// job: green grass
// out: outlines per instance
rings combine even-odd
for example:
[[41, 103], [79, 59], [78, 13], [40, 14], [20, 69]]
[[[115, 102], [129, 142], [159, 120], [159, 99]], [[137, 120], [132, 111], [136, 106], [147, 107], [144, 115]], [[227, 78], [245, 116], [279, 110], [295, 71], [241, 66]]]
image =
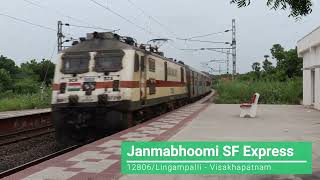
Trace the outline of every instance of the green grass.
[[20, 110], [27, 109], [37, 109], [50, 107], [51, 101], [51, 90], [45, 90], [41, 98], [41, 93], [27, 94], [15, 94], [11, 92], [3, 93], [0, 94], [0, 111]]
[[299, 79], [289, 80], [285, 82], [265, 81], [259, 80], [261, 81], [242, 81], [238, 80], [232, 81], [219, 81], [215, 88], [218, 94], [215, 100], [215, 103], [220, 104], [238, 104], [248, 102], [251, 98], [255, 92], [259, 93], [260, 95], [259, 103], [264, 104], [299, 104], [302, 97], [302, 80], [300, 77]]

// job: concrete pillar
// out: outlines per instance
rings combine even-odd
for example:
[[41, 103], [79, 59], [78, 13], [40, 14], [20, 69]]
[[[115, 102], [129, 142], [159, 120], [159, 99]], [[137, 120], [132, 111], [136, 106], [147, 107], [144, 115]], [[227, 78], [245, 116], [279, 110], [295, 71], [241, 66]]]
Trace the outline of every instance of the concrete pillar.
[[311, 70], [303, 70], [303, 105], [309, 106], [312, 105], [311, 92]]
[[319, 110], [320, 110], [320, 68], [316, 68], [315, 71], [315, 102], [314, 107]]

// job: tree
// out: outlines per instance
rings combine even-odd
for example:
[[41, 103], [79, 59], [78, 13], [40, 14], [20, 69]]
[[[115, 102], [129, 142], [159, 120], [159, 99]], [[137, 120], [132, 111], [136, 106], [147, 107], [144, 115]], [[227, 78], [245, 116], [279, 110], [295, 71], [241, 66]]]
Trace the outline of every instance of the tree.
[[252, 68], [255, 74], [257, 79], [261, 78], [260, 77], [260, 73], [261, 69], [260, 65], [262, 65], [258, 62], [256, 62], [252, 64]]
[[265, 59], [262, 64], [263, 64], [262, 67], [266, 73], [271, 73], [272, 72], [274, 68], [272, 64], [272, 62], [271, 62], [267, 59]]
[[260, 64], [259, 62], [256, 62], [252, 64], [252, 68], [254, 72], [260, 72], [261, 69]]
[[286, 60], [283, 66], [281, 67], [285, 67], [285, 71], [288, 77], [288, 78], [301, 77], [302, 75], [303, 61], [302, 59], [298, 57], [297, 49], [291, 49], [286, 52]]
[[283, 47], [279, 44], [274, 44], [272, 48], [270, 50], [273, 58], [277, 60], [277, 61], [281, 61], [285, 59], [285, 53], [284, 53], [285, 51]]
[[[299, 17], [309, 15], [312, 11], [312, 7], [313, 5], [312, 0], [267, 0], [267, 6], [270, 7], [275, 10], [281, 9], [283, 10], [290, 9], [291, 12], [290, 12], [289, 16], [294, 17]], [[231, 0], [231, 3], [233, 3], [237, 4], [238, 7], [242, 7], [249, 6], [251, 2], [251, 0]]]
[[55, 66], [50, 60], [46, 60], [44, 59], [39, 63], [35, 60], [34, 59], [22, 64], [21, 65], [21, 69], [23, 74], [28, 76], [31, 77], [37, 81], [41, 82], [44, 81], [48, 85], [50, 84], [53, 78], [54, 74], [54, 70]]
[[18, 68], [13, 60], [10, 59], [1, 55], [0, 58], [0, 69], [3, 69], [9, 72], [10, 75], [13, 76], [18, 72]]
[[7, 70], [3, 69], [0, 68], [0, 92], [2, 92], [10, 89], [12, 84], [12, 80], [10, 74]]
[[44, 81], [47, 85], [51, 84], [54, 76], [55, 64], [53, 63], [49, 60], [44, 59], [39, 63], [40, 69], [40, 71], [36, 72], [39, 74], [41, 81]]
[[297, 49], [291, 49], [287, 51], [280, 45], [279, 44], [275, 44], [271, 49], [271, 53], [273, 58], [276, 59], [277, 63], [276, 68], [276, 73], [279, 80], [283, 81], [287, 79], [288, 78], [300, 77], [302, 76], [302, 72], [301, 70], [303, 66], [303, 62], [301, 58], [298, 57]]

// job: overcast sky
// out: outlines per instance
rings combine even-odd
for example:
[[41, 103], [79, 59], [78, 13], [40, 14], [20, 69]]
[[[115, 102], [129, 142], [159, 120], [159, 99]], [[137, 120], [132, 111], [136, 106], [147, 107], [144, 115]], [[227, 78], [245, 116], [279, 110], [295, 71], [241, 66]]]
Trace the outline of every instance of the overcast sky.
[[[3, 0], [0, 7], [0, 14], [5, 14], [29, 21], [33, 23], [56, 29], [56, 25], [58, 20], [75, 25], [87, 26], [92, 25], [110, 29], [120, 29], [119, 34], [135, 37], [140, 43], [144, 43], [151, 39], [160, 37], [172, 39], [171, 43], [164, 45], [162, 49], [167, 57], [173, 57], [201, 70], [201, 62], [217, 59], [226, 59], [225, 55], [219, 53], [204, 51], [181, 51], [180, 49], [188, 48], [217, 47], [226, 46], [222, 44], [198, 43], [180, 41], [176, 38], [183, 38], [223, 31], [231, 28], [231, 20], [235, 17], [237, 26], [237, 54], [237, 70], [242, 73], [251, 70], [251, 64], [256, 61], [262, 62], [264, 54], [270, 54], [270, 49], [276, 42], [287, 48], [295, 48], [297, 41], [305, 35], [320, 25], [320, 4], [318, 0], [314, 0], [314, 5], [312, 14], [297, 21], [293, 18], [288, 17], [288, 11], [274, 11], [265, 6], [265, 0], [253, 0], [251, 7], [238, 9], [235, 5], [231, 5], [229, 0], [135, 0], [130, 0], [136, 5], [163, 25], [160, 25], [126, 0], [95, 0], [128, 19], [136, 25], [131, 24], [88, 0], [25, 0], [31, 2], [35, 2], [38, 7], [22, 0]], [[56, 45], [56, 32], [26, 24], [0, 15], [0, 54], [13, 59], [19, 64], [31, 59], [49, 58]], [[85, 33], [95, 30], [71, 27], [64, 27], [65, 32], [71, 34], [75, 37], [85, 36]], [[231, 41], [231, 32], [207, 37], [200, 40], [221, 41]], [[215, 70], [219, 68], [218, 64], [211, 64]], [[222, 63], [221, 70], [226, 69]], [[77, 21], [69, 17], [75, 17]]]

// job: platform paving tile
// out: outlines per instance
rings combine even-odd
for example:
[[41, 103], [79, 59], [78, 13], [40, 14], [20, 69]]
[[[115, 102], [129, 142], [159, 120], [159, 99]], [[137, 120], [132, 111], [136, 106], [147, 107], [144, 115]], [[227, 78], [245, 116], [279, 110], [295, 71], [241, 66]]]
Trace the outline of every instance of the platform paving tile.
[[66, 179], [70, 178], [78, 173], [79, 172], [68, 171], [64, 171], [68, 168], [56, 167], [49, 167], [41, 171], [31, 175], [23, 179], [26, 180], [35, 180], [52, 179]]
[[154, 139], [154, 137], [144, 137], [142, 138], [129, 138], [125, 141], [134, 141], [132, 142], [137, 141], [144, 141], [145, 142], [150, 141]]
[[86, 151], [73, 157], [67, 160], [68, 161], [83, 161], [89, 159], [101, 159], [101, 160], [106, 158], [111, 155], [102, 154], [101, 155], [99, 151]]
[[81, 161], [76, 164], [70, 167], [73, 168], [81, 168], [83, 169], [79, 172], [95, 173], [99, 173], [108, 168], [113, 164], [119, 160], [113, 160], [105, 159], [97, 162], [93, 162]]
[[117, 155], [121, 155], [121, 148], [119, 147], [111, 147], [107, 148], [101, 152], [107, 152], [111, 154]]
[[163, 140], [167, 139], [176, 133], [191, 120], [208, 106], [207, 104], [197, 104], [195, 105], [189, 105], [168, 113], [126, 130], [87, 145], [61, 156], [32, 167], [5, 178], [6, 179], [116, 179], [120, 178], [120, 167], [121, 141], [142, 141]]
[[106, 142], [101, 144], [102, 145], [98, 145], [98, 147], [106, 147], [104, 148], [116, 146], [121, 146], [122, 141], [120, 140], [110, 140]]
[[175, 134], [168, 137], [168, 141], [219, 141], [268, 141], [308, 141], [313, 143], [313, 175], [124, 175], [119, 178], [122, 180], [160, 180], [164, 179], [169, 180], [192, 180], [196, 179], [203, 180], [286, 180], [320, 180], [320, 111], [307, 108], [302, 106], [280, 105], [259, 105], [257, 118], [239, 118], [240, 110], [239, 105], [220, 105], [212, 104], [203, 111], [186, 126], [182, 130]]

